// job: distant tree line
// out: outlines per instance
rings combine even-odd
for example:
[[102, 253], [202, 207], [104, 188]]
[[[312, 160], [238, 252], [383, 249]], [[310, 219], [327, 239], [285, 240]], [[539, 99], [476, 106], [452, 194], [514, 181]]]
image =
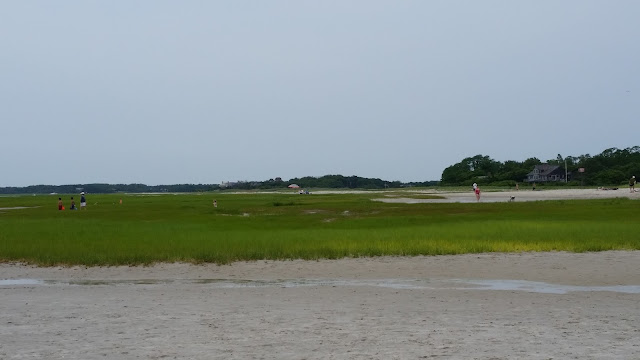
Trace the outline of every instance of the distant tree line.
[[[548, 160], [544, 163], [559, 166], [564, 169], [570, 174], [568, 178], [568, 185], [594, 185], [605, 186], [626, 184], [632, 175], [640, 176], [640, 146], [635, 146], [626, 149], [610, 148], [595, 156], [587, 155], [561, 157], [560, 153], [555, 159]], [[515, 186], [515, 183], [527, 182], [527, 174], [533, 170], [535, 165], [543, 164], [542, 160], [534, 157], [521, 162], [511, 160], [503, 162], [495, 161], [488, 156], [478, 155], [465, 159], [444, 169], [441, 179], [441, 185], [471, 185], [474, 181], [489, 185]]]
[[[279, 178], [260, 181], [229, 183], [224, 186], [216, 184], [186, 184], [164, 185], [126, 184], [106, 184], [36, 185], [21, 187], [0, 187], [0, 194], [47, 194], [51, 193], [72, 194], [82, 191], [89, 193], [145, 193], [202, 192], [228, 189], [232, 190], [285, 189], [291, 184], [296, 184], [305, 189], [316, 188], [335, 189], [339, 188], [358, 189], [375, 189], [434, 186], [439, 185], [471, 185], [474, 181], [487, 185], [510, 186], [527, 181], [527, 174], [531, 172], [535, 166], [544, 163], [534, 156], [522, 162], [510, 160], [503, 162], [496, 161], [485, 155], [477, 155], [465, 159], [444, 169], [440, 181], [411, 182], [387, 181], [376, 178], [366, 178], [355, 176], [327, 175], [320, 177], [310, 177], [294, 178], [284, 182]], [[569, 175], [569, 185], [592, 185], [605, 186], [626, 184], [629, 178], [634, 175], [640, 179], [640, 145], [624, 149], [610, 148], [595, 156], [587, 155], [561, 157], [560, 153], [555, 159], [548, 159], [545, 163], [565, 167]], [[578, 170], [584, 168], [584, 173]]]
[[439, 181], [413, 182], [405, 183], [398, 181], [387, 181], [376, 178], [365, 178], [356, 176], [326, 175], [321, 177], [310, 177], [294, 178], [290, 180], [290, 183], [294, 183], [303, 188], [337, 188], [360, 189], [374, 189], [397, 188], [420, 186], [430, 186], [437, 185]]
[[279, 178], [260, 182], [261, 181], [227, 183], [223, 186], [215, 184], [193, 184], [159, 185], [152, 186], [143, 184], [105, 184], [101, 183], [91, 184], [49, 185], [37, 185], [22, 187], [6, 187], [0, 188], [0, 194], [48, 194], [52, 193], [67, 194], [78, 193], [82, 191], [89, 193], [149, 193], [200, 192], [222, 190], [248, 190], [287, 189], [290, 184], [296, 184], [303, 188], [330, 188], [371, 189], [398, 188], [417, 186], [432, 186], [437, 185], [439, 181], [414, 182], [386, 181], [379, 179], [364, 178], [356, 176], [327, 175], [320, 177], [311, 177], [295, 178], [285, 182]]
[[36, 185], [24, 187], [6, 187], [0, 188], [0, 194], [48, 194], [52, 193], [71, 194], [78, 193], [82, 191], [89, 193], [116, 193], [120, 192], [135, 193], [190, 192], [195, 192], [210, 191], [219, 189], [219, 185], [189, 184], [165, 185], [152, 186], [143, 184], [109, 184], [96, 183], [92, 184], [58, 185]]

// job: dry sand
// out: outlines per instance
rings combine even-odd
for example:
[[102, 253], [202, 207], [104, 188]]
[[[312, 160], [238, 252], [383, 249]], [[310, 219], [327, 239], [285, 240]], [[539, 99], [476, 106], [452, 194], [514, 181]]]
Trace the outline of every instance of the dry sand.
[[367, 259], [236, 263], [229, 266], [173, 264], [161, 264], [150, 267], [68, 268], [40, 268], [11, 264], [0, 265], [0, 359], [155, 359], [168, 358], [191, 359], [414, 359], [418, 358], [485, 359], [640, 359], [640, 251], [583, 253], [551, 253], [494, 254], [424, 257], [386, 257]]
[[[528, 189], [501, 191], [481, 191], [481, 197], [480, 202], [509, 202], [513, 196], [515, 202], [530, 201], [557, 200], [595, 199], [616, 198], [621, 198], [640, 199], [640, 192], [630, 192], [629, 187], [615, 190], [607, 190], [599, 188], [587, 189], [566, 189], [535, 191]], [[410, 203], [438, 203], [461, 202], [477, 202], [475, 195], [471, 189], [467, 192], [451, 192], [432, 190], [427, 190], [407, 192], [407, 198], [397, 194], [392, 196], [380, 197], [379, 201], [389, 202]], [[417, 199], [410, 196], [412, 194], [419, 194], [438, 195], [444, 197], [444, 199]]]
[[[431, 358], [456, 359], [640, 359], [640, 251], [615, 251], [583, 254], [563, 253], [484, 254], [425, 257], [390, 257], [313, 261], [262, 261], [219, 266], [213, 265], [159, 264], [151, 267], [63, 268], [41, 268], [16, 264], [0, 264], [0, 359], [408, 359]], [[488, 200], [492, 193], [482, 196]]]

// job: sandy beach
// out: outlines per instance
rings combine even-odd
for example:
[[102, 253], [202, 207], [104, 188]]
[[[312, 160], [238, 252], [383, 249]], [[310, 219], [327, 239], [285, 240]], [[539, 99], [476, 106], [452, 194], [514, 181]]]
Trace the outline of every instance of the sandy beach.
[[63, 268], [41, 268], [12, 264], [0, 265], [0, 327], [0, 359], [345, 359], [408, 359], [427, 358], [478, 359], [640, 359], [640, 251], [624, 252], [579, 253], [484, 254], [428, 257], [391, 257], [313, 261], [255, 262], [220, 265], [159, 264], [151, 267]]
[[[0, 359], [424, 359], [640, 359], [640, 251], [612, 251], [595, 253], [529, 253], [415, 257], [386, 257], [313, 261], [272, 261], [240, 262], [228, 265], [159, 264], [147, 267], [64, 267], [42, 268], [19, 264], [0, 264]], [[626, 190], [595, 190], [517, 191], [516, 201], [574, 198], [640, 197]], [[472, 193], [445, 193], [446, 201], [476, 201]], [[511, 194], [484, 192], [482, 201], [506, 201]], [[384, 201], [428, 200], [394, 197]]]

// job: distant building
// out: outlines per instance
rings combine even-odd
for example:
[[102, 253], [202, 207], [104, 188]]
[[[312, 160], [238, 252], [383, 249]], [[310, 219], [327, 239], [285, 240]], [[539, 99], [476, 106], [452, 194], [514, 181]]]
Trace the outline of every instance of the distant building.
[[565, 176], [565, 169], [559, 166], [555, 165], [545, 164], [535, 165], [533, 171], [527, 174], [527, 182], [562, 182], [566, 181]]
[[245, 181], [230, 182], [228, 181], [222, 181], [220, 185], [219, 184], [220, 188], [233, 188], [245, 183], [247, 182]]

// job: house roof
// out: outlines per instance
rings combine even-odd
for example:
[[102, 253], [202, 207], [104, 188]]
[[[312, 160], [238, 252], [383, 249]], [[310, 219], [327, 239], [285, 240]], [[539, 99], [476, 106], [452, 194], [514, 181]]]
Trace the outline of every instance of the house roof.
[[534, 172], [536, 169], [539, 170], [539, 174], [546, 175], [547, 175], [551, 174], [560, 169], [560, 167], [556, 165], [545, 164], [541, 164], [539, 165], [535, 165], [534, 168], [528, 175], [534, 175]]

